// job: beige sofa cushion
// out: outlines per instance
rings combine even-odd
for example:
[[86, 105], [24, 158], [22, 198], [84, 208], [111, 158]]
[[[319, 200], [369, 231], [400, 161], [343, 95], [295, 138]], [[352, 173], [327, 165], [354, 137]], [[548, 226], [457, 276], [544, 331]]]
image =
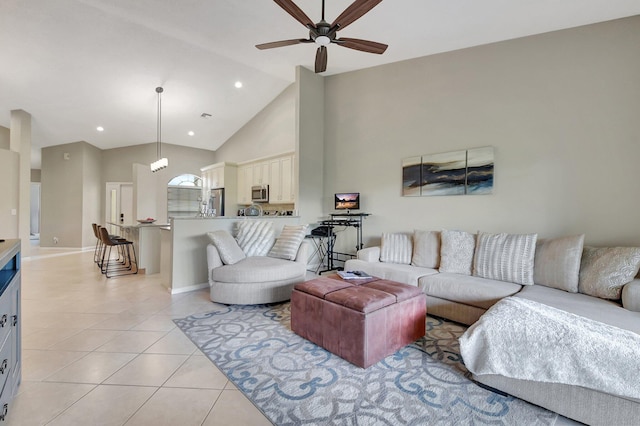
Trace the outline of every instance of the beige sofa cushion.
[[413, 253], [411, 261], [411, 264], [415, 266], [431, 268], [438, 268], [440, 263], [440, 232], [436, 231], [430, 231], [414, 230], [413, 237]]
[[427, 295], [480, 308], [485, 309], [489, 308], [503, 298], [517, 293], [523, 286], [508, 282], [457, 274], [445, 273], [440, 273], [434, 275], [424, 276], [419, 279], [419, 286]]
[[297, 262], [263, 256], [256, 256], [252, 257], [248, 257], [232, 265], [227, 265], [213, 269], [211, 273], [211, 277], [213, 281], [232, 283], [243, 283], [266, 282], [287, 280], [302, 276], [304, 277], [306, 270], [305, 264]]
[[543, 286], [533, 285], [535, 286], [526, 286], [515, 296], [525, 298], [593, 320], [631, 331], [640, 334], [640, 312], [635, 312], [622, 308], [619, 303], [583, 294], [575, 294], [552, 288]]
[[411, 235], [403, 233], [382, 233], [380, 261], [382, 262], [401, 264], [411, 264], [413, 245]]
[[479, 277], [525, 285], [534, 285], [533, 275], [535, 251], [537, 234], [508, 234], [504, 233], [494, 234], [482, 232], [478, 234], [476, 243], [473, 274]]
[[441, 235], [441, 255], [439, 271], [445, 273], [454, 273], [467, 275], [471, 275], [472, 270], [476, 236], [470, 233], [462, 231], [442, 230]]
[[585, 246], [583, 250], [579, 278], [579, 292], [597, 297], [616, 300], [621, 298], [622, 287], [636, 276], [640, 267], [640, 248], [628, 247], [616, 247], [600, 248]]
[[408, 265], [391, 263], [377, 262], [369, 262], [359, 259], [349, 259], [345, 264], [344, 269], [350, 271], [357, 270], [366, 272], [368, 274], [375, 277], [399, 282], [410, 285], [417, 286], [419, 278], [428, 275], [436, 274], [439, 272], [436, 269], [419, 267]]
[[234, 238], [226, 230], [220, 230], [216, 231], [210, 232], [207, 235], [217, 250], [222, 261], [226, 265], [231, 265], [236, 263], [245, 258], [246, 256]]
[[575, 236], [568, 236], [552, 239], [539, 239], [536, 244], [536, 250], [534, 266], [534, 281], [535, 283], [577, 294], [579, 279], [580, 265], [583, 248], [584, 235], [577, 235]]

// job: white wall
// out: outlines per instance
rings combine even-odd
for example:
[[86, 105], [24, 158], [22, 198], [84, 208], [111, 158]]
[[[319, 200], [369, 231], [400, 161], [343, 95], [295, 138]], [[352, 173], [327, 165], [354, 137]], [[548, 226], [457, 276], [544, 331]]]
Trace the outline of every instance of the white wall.
[[104, 185], [101, 178], [102, 174], [101, 161], [101, 149], [87, 143], [83, 143], [82, 187], [82, 247], [89, 247], [95, 244], [95, 236], [91, 224], [94, 223], [100, 223], [103, 213], [103, 209], [102, 205], [104, 198], [103, 194], [104, 190]]
[[293, 152], [296, 147], [296, 105], [297, 87], [293, 83], [220, 147], [216, 151], [218, 162], [240, 162], [277, 155], [286, 152]]
[[[431, 56], [326, 78], [325, 165], [325, 195], [328, 200], [334, 192], [361, 191], [363, 210], [374, 215], [365, 221], [365, 242], [376, 243], [381, 232], [450, 228], [496, 232], [537, 232], [541, 237], [585, 233], [588, 245], [640, 245], [639, 211], [640, 105], [640, 16]], [[401, 197], [401, 160], [406, 157], [489, 145], [495, 146], [495, 184], [492, 196]]]

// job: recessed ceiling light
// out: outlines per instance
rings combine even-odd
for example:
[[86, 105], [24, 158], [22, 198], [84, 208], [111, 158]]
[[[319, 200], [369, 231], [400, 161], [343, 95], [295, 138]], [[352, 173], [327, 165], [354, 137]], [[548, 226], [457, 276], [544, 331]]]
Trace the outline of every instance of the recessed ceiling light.
[[195, 132], [193, 131], [189, 131], [188, 134], [190, 136], [194, 136], [195, 134]]
[[235, 87], [238, 88], [242, 88], [243, 86], [242, 82], [238, 81], [235, 82]]
[[105, 129], [101, 126], [99, 126], [95, 129], [99, 132], [105, 131], [103, 130]]

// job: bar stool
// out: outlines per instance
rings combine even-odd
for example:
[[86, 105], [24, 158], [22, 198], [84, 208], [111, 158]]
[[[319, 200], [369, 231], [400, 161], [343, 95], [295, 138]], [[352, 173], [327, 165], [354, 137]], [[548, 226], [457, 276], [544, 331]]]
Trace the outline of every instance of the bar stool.
[[[138, 270], [135, 248], [132, 241], [121, 239], [112, 239], [109, 234], [106, 228], [100, 227], [99, 232], [100, 237], [103, 247], [100, 265], [101, 271], [107, 278], [124, 275], [137, 274]], [[113, 246], [118, 250], [118, 257], [114, 260], [111, 256]], [[131, 257], [131, 252], [133, 252], [133, 260]]]

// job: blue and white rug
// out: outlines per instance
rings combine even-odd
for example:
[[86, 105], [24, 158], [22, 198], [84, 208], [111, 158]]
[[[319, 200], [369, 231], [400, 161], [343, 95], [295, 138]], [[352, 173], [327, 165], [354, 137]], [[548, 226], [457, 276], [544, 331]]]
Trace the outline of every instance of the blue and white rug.
[[178, 326], [275, 425], [472, 425], [553, 425], [558, 418], [556, 414], [512, 397], [498, 394], [480, 387], [470, 380], [460, 358], [457, 339], [464, 331], [464, 326], [427, 316], [427, 334], [424, 339], [406, 347], [367, 369], [358, 368], [290, 331], [290, 312], [288, 303], [275, 305], [219, 306], [215, 311], [175, 320]]

